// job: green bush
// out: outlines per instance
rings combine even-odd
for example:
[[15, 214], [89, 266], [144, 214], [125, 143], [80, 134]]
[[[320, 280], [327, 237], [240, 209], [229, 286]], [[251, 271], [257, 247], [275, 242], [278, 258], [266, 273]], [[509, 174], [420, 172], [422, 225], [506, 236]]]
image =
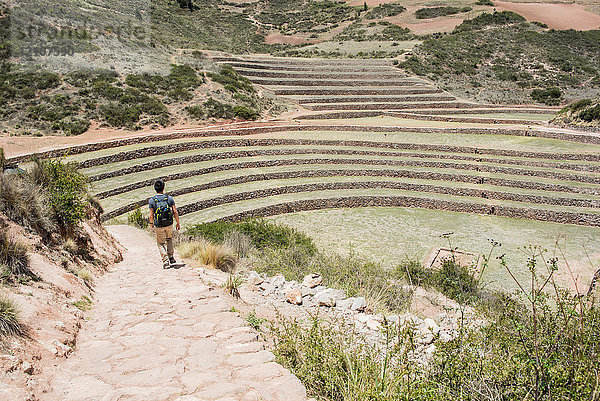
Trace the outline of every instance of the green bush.
[[100, 113], [103, 118], [110, 126], [117, 127], [126, 127], [134, 130], [136, 124], [139, 120], [142, 113], [139, 107], [134, 106], [128, 107], [124, 107], [118, 103], [110, 102], [110, 103], [100, 106]]
[[234, 106], [233, 109], [234, 116], [245, 120], [256, 120], [260, 115], [257, 111], [251, 108], [244, 106]]
[[405, 7], [398, 3], [386, 3], [382, 4], [376, 6], [365, 14], [364, 17], [366, 19], [376, 19], [394, 16], [398, 15], [407, 10]]
[[0, 294], [0, 338], [11, 335], [19, 335], [23, 334], [23, 328], [19, 318], [20, 314], [19, 310], [14, 301], [4, 294]]
[[462, 7], [462, 8], [450, 6], [439, 6], [435, 7], [429, 7], [418, 9], [415, 13], [416, 19], [427, 19], [467, 12], [473, 9], [470, 7]]
[[77, 163], [71, 162], [66, 163], [59, 159], [54, 160], [36, 160], [33, 175], [38, 184], [42, 186], [46, 192], [53, 219], [58, 225], [63, 236], [67, 236], [85, 218], [88, 204], [87, 179], [85, 175], [78, 171]]
[[148, 221], [146, 217], [145, 217], [139, 207], [132, 212], [128, 214], [127, 218], [128, 224], [135, 226], [142, 229], [146, 229], [148, 226]]
[[238, 74], [231, 66], [227, 65], [223, 65], [218, 73], [208, 73], [208, 75], [212, 80], [221, 84], [228, 90], [232, 92], [237, 92], [238, 90], [249, 93], [255, 93], [256, 91], [250, 80]]
[[509, 11], [496, 12], [492, 14], [488, 13], [483, 13], [472, 19], [464, 21], [454, 29], [453, 33], [475, 30], [479, 30], [489, 26], [498, 26], [519, 23], [527, 20], [519, 14]]
[[542, 103], [548, 105], [557, 105], [561, 103], [562, 97], [562, 93], [560, 89], [556, 87], [551, 88], [543, 89], [534, 89], [531, 93], [531, 98], [537, 102]]
[[492, 0], [478, 0], [473, 4], [479, 5], [490, 6], [494, 6], [494, 4]]
[[483, 294], [477, 286], [477, 282], [470, 272], [465, 268], [456, 263], [451, 259], [445, 259], [440, 269], [425, 268], [421, 265], [415, 263], [398, 266], [395, 271], [396, 276], [404, 279], [412, 284], [428, 288], [434, 288], [450, 298], [466, 304], [473, 304], [478, 300], [482, 298]]
[[240, 222], [214, 221], [214, 222], [197, 224], [187, 229], [187, 234], [197, 238], [203, 238], [216, 243], [222, 243], [228, 234], [234, 232], [238, 232], [247, 235], [250, 239], [252, 243], [257, 249], [276, 248], [285, 248], [297, 245], [304, 249], [309, 254], [315, 254], [317, 250], [311, 238], [300, 232], [292, 228], [262, 219], [253, 219]]

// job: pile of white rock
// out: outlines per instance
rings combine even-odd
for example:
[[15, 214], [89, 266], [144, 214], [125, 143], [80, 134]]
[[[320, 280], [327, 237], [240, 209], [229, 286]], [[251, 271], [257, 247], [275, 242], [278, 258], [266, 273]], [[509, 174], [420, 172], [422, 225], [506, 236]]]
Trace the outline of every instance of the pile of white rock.
[[459, 309], [440, 314], [434, 318], [428, 318], [422, 319], [412, 314], [393, 315], [385, 315], [378, 313], [373, 313], [364, 297], [347, 297], [343, 290], [328, 288], [323, 285], [323, 278], [317, 274], [310, 274], [305, 276], [301, 283], [296, 281], [287, 281], [284, 276], [280, 274], [270, 277], [265, 274], [260, 274], [255, 271], [249, 271], [245, 282], [251, 285], [264, 296], [272, 297], [286, 303], [306, 308], [319, 308], [337, 318], [343, 318], [346, 323], [352, 325], [370, 344], [382, 343], [384, 339], [383, 330], [386, 326], [409, 327], [413, 329], [414, 336], [417, 347], [413, 353], [414, 358], [425, 364], [435, 350], [437, 341], [447, 342], [457, 337], [460, 327], [473, 326], [482, 324], [471, 317], [466, 318]]

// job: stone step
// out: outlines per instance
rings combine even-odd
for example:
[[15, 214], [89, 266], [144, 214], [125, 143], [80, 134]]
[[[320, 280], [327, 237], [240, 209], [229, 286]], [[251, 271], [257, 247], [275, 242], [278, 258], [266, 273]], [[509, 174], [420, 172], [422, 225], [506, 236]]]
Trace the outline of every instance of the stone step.
[[346, 89], [330, 88], [315, 88], [303, 87], [275, 88], [271, 90], [276, 94], [284, 96], [289, 95], [309, 96], [313, 95], [328, 95], [332, 96], [343, 95], [362, 95], [366, 96], [371, 95], [399, 95], [422, 94], [429, 94], [442, 93], [442, 91], [436, 88], [420, 86], [421, 87], [391, 89], [387, 88], [350, 88]]
[[420, 86], [430, 85], [424, 81], [415, 79], [374, 80], [358, 80], [330, 79], [282, 79], [253, 77], [249, 77], [250, 81], [256, 84], [268, 86], [304, 86], [308, 87], [321, 86], [337, 86], [352, 87], [357, 86], [380, 87], [397, 87]]
[[356, 110], [399, 110], [410, 109], [433, 108], [472, 108], [478, 106], [471, 103], [458, 102], [454, 101], [450, 101], [448, 102], [429, 103], [427, 102], [401, 103], [355, 103], [333, 104], [307, 104], [303, 106], [307, 109], [313, 111]]
[[373, 73], [386, 72], [396, 72], [400, 74], [404, 73], [400, 70], [387, 65], [381, 66], [376, 65], [372, 66], [351, 66], [321, 65], [313, 65], [309, 66], [299, 65], [282, 65], [260, 64], [245, 62], [220, 62], [220, 64], [228, 64], [235, 68], [260, 70], [281, 71], [305, 71], [309, 70], [312, 71], [335, 72], [369, 72]]
[[320, 104], [343, 103], [388, 103], [411, 102], [417, 102], [421, 101], [426, 102], [433, 102], [454, 101], [457, 99], [452, 96], [404, 96], [400, 97], [366, 96], [362, 97], [350, 96], [335, 96], [337, 97], [319, 98], [305, 98], [299, 99], [299, 103], [303, 105], [308, 104]]

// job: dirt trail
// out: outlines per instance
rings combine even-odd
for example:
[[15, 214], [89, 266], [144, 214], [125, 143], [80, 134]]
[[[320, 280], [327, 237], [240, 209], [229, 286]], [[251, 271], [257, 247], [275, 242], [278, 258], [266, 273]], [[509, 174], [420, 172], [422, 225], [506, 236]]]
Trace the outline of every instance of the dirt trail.
[[273, 356], [238, 314], [230, 311], [233, 303], [223, 290], [203, 281], [196, 270], [189, 268], [163, 270], [159, 261], [158, 251], [152, 238], [143, 231], [127, 226], [112, 226], [108, 229], [127, 249], [123, 261], [115, 266], [113, 270], [98, 280], [93, 310], [81, 331], [76, 350], [66, 361], [60, 362], [49, 376], [45, 392], [38, 395], [41, 400], [181, 400], [279, 400], [283, 401], [306, 400], [306, 392], [299, 380], [288, 371], [273, 361]]

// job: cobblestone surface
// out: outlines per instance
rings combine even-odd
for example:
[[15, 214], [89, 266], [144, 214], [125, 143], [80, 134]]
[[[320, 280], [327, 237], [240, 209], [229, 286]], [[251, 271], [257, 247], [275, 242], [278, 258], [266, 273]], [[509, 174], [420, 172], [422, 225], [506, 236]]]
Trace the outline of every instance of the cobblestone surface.
[[108, 229], [127, 249], [123, 261], [98, 281], [93, 309], [80, 334], [76, 351], [58, 367], [56, 376], [50, 381], [51, 391], [43, 398], [50, 400], [186, 400], [306, 400], [306, 390], [297, 378], [275, 362], [273, 354], [265, 349], [255, 333], [236, 312], [231, 312], [232, 303], [220, 288], [203, 281], [197, 271], [187, 268], [162, 270], [153, 238], [140, 230], [126, 226], [113, 226]]

